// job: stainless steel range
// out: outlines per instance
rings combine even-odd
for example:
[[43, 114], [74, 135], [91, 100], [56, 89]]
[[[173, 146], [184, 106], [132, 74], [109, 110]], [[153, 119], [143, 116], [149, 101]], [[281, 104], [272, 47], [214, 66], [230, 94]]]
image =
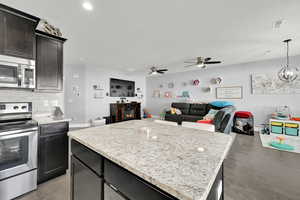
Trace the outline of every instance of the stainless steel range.
[[0, 103], [0, 200], [9, 200], [36, 189], [37, 187], [37, 146], [38, 130], [37, 123], [32, 120], [32, 103]]

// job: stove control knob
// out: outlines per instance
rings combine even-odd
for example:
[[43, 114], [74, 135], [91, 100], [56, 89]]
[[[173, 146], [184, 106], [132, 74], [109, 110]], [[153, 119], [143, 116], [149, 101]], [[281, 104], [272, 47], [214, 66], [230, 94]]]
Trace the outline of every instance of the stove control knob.
[[18, 110], [19, 108], [19, 106], [14, 106], [13, 108], [14, 110]]
[[28, 107], [26, 106], [25, 106], [20, 107], [24, 110]]
[[0, 105], [0, 110], [5, 110], [6, 108], [6, 106], [4, 105]]

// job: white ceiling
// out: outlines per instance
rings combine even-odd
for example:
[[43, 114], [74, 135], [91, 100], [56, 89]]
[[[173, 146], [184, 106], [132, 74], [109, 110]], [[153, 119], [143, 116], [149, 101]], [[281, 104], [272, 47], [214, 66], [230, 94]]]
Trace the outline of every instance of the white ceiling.
[[[300, 54], [300, 0], [294, 0], [157, 0], [90, 0], [94, 7], [92, 12], [84, 11], [81, 5], [83, 0], [2, 0], [3, 3], [37, 16], [44, 18], [54, 25], [60, 28], [64, 35], [68, 40], [65, 46], [65, 63], [69, 64], [83, 62], [88, 65], [132, 71], [146, 71], [151, 64], [162, 64], [168, 67], [171, 72], [183, 71], [183, 60], [198, 56], [209, 56], [223, 61], [222, 66], [238, 63], [281, 57], [285, 56], [285, 48], [281, 41], [287, 38], [292, 38], [291, 51], [292, 55]], [[281, 19], [283, 23], [280, 29], [274, 29], [274, 22]]]

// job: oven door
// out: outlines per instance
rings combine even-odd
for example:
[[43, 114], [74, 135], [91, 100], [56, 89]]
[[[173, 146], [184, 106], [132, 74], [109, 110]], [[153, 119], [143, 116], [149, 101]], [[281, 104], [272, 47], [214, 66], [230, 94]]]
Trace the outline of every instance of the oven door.
[[1, 61], [0, 62], [0, 87], [17, 87], [21, 86], [21, 78], [19, 74], [20, 74], [20, 68], [18, 64]]
[[0, 180], [8, 178], [12, 176], [26, 172], [37, 168], [37, 131], [32, 131], [28, 132], [25, 132], [7, 135], [0, 135]]

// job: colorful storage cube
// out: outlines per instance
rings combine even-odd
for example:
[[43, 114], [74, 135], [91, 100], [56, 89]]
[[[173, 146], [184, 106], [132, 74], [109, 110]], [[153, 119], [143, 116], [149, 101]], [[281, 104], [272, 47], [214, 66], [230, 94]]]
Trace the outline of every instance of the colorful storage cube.
[[283, 126], [277, 126], [271, 125], [271, 132], [277, 134], [283, 134]]
[[295, 121], [289, 120], [284, 120], [270, 119], [270, 132], [276, 134], [283, 134], [291, 136], [299, 136], [300, 132], [300, 123]]
[[299, 124], [295, 123], [285, 123], [285, 134], [287, 135], [294, 136], [298, 136], [299, 134]]

